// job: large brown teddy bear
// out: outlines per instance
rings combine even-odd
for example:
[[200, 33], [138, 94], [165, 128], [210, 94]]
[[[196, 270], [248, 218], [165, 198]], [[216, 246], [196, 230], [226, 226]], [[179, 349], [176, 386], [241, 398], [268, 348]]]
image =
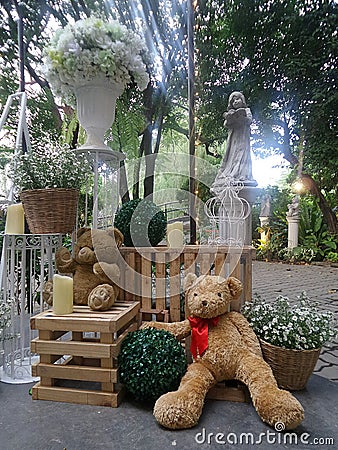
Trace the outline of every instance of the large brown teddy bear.
[[198, 423], [208, 390], [219, 381], [236, 379], [246, 384], [250, 392], [253, 404], [262, 420], [272, 426], [279, 422], [283, 423], [286, 429], [292, 429], [299, 425], [304, 417], [304, 411], [298, 400], [287, 391], [279, 389], [269, 366], [262, 358], [259, 342], [246, 319], [238, 311], [227, 312], [230, 302], [239, 298], [242, 288], [240, 281], [232, 277], [226, 279], [216, 276], [202, 276], [198, 278], [192, 273], [185, 278], [186, 302], [190, 314], [189, 318], [181, 322], [168, 323], [152, 322], [145, 323], [142, 327], [152, 327], [169, 331], [179, 340], [191, 335], [191, 350], [194, 360], [183, 377], [177, 391], [166, 393], [157, 400], [154, 407], [154, 416], [162, 426], [172, 429], [181, 429], [193, 427]]
[[[64, 274], [73, 274], [74, 304], [81, 305], [89, 305], [92, 310], [107, 310], [112, 306], [116, 299], [118, 294], [118, 284], [120, 273], [117, 263], [119, 254], [118, 248], [123, 244], [123, 236], [121, 232], [115, 228], [109, 228], [105, 230], [99, 230], [88, 228], [81, 228], [77, 233], [77, 241], [74, 248], [74, 257], [72, 257], [68, 249], [64, 247], [62, 247], [56, 251], [56, 267], [59, 273]], [[53, 285], [52, 281], [48, 281], [44, 286], [43, 297], [46, 302], [51, 306], [53, 300], [52, 295]]]

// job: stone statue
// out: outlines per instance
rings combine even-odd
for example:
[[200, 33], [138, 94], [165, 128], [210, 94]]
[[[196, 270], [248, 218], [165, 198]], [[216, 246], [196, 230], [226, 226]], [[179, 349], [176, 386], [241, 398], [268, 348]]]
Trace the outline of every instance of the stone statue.
[[263, 198], [261, 204], [260, 217], [270, 217], [271, 215], [271, 196], [268, 194], [266, 194]]
[[252, 170], [252, 165], [250, 147], [250, 125], [252, 121], [252, 115], [250, 109], [247, 107], [244, 95], [239, 92], [234, 92], [229, 96], [228, 109], [224, 114], [225, 119], [224, 124], [229, 130], [225, 154], [222, 163], [211, 190], [216, 192], [222, 184], [222, 180], [226, 178], [231, 178], [235, 181], [239, 181], [246, 185], [256, 186], [257, 182], [253, 179]]
[[292, 199], [292, 203], [290, 204], [288, 204], [288, 208], [287, 217], [297, 217], [299, 214], [299, 200], [297, 196], [296, 196]]

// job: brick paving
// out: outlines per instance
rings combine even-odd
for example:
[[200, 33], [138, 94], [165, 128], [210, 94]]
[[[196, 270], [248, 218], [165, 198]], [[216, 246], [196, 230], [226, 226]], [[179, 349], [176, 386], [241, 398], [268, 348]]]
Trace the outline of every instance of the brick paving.
[[[338, 268], [324, 265], [295, 265], [280, 263], [271, 263], [259, 261], [253, 261], [253, 295], [258, 294], [264, 299], [268, 301], [275, 299], [278, 295], [286, 295], [291, 301], [296, 299], [304, 290], [311, 300], [318, 302], [318, 308], [332, 311], [335, 315], [337, 321], [338, 305]], [[338, 336], [334, 341], [324, 346], [321, 353], [315, 369], [315, 373], [332, 381], [338, 382]]]

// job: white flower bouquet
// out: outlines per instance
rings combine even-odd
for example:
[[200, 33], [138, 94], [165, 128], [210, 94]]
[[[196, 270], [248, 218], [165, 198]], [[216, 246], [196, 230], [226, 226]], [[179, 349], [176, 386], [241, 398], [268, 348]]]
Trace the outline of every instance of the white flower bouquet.
[[40, 148], [32, 149], [32, 151], [27, 153], [22, 153], [13, 158], [10, 170], [10, 175], [15, 186], [19, 191], [35, 189], [56, 188], [68, 188], [79, 189], [84, 186], [88, 175], [92, 173], [89, 165], [84, 158], [79, 158], [79, 154], [72, 150], [67, 145], [62, 146], [50, 144]]
[[56, 94], [68, 96], [72, 95], [74, 87], [82, 85], [99, 75], [104, 76], [116, 83], [122, 84], [124, 87], [133, 80], [140, 90], [144, 90], [149, 82], [145, 61], [146, 57], [146, 48], [145, 41], [138, 35], [116, 21], [107, 22], [97, 17], [90, 17], [76, 22], [56, 31], [49, 44], [45, 49], [45, 68], [46, 76]]
[[291, 304], [286, 296], [280, 296], [273, 302], [269, 303], [264, 301], [258, 297], [251, 302], [246, 302], [242, 307], [241, 312], [248, 321], [256, 334], [259, 338], [268, 343], [279, 347], [297, 350], [308, 350], [321, 348], [325, 343], [335, 337], [337, 333], [334, 326], [334, 318], [332, 313], [327, 311], [321, 312], [318, 309], [316, 303], [310, 301], [307, 295], [303, 292], [297, 299], [297, 303]]

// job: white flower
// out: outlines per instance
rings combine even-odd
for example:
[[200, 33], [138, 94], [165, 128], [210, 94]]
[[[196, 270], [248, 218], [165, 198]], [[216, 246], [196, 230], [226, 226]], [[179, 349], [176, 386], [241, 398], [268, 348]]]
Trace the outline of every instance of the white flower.
[[49, 45], [45, 49], [45, 70], [46, 76], [56, 94], [71, 95], [74, 87], [81, 83], [88, 81], [100, 74], [120, 83], [125, 86], [132, 81], [136, 83], [140, 90], [144, 90], [149, 82], [145, 61], [146, 49], [145, 40], [116, 21], [107, 22], [95, 17], [90, 17], [67, 25], [64, 29], [58, 30], [52, 38]]

